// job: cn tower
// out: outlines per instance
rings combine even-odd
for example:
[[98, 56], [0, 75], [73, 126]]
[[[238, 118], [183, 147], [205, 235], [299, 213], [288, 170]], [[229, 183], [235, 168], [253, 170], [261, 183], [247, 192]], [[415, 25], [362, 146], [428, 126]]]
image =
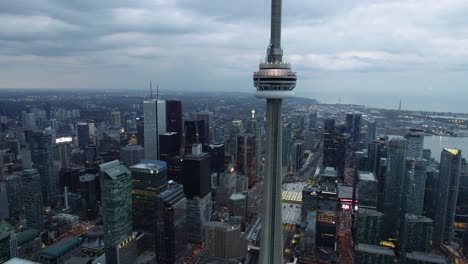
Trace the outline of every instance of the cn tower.
[[281, 0], [272, 0], [271, 15], [271, 31], [270, 44], [267, 50], [267, 60], [259, 65], [259, 70], [253, 74], [254, 85], [257, 89], [256, 94], [256, 98], [265, 98], [267, 101], [266, 118], [267, 116], [266, 127], [266, 174], [264, 182], [263, 205], [262, 223], [261, 227], [260, 260], [260, 264], [283, 264], [283, 234], [282, 211], [282, 103], [282, 99], [287, 98], [294, 97], [295, 94], [293, 90], [296, 84], [296, 73], [291, 71], [291, 65], [282, 61], [283, 52], [281, 46], [281, 14], [282, 4]]

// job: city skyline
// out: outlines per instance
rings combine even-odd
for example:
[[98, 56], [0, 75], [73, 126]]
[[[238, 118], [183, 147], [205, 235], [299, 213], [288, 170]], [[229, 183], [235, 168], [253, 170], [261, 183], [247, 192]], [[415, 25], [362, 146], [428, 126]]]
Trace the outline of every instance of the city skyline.
[[[262, 39], [268, 39], [268, 33], [261, 29], [268, 25], [268, 1], [255, 1], [245, 10], [243, 3], [217, 4], [189, 1], [141, 1], [128, 3], [117, 1], [66, 3], [51, 1], [1, 3], [0, 21], [6, 21], [0, 29], [3, 67], [1, 88], [124, 88], [145, 87], [148, 79], [160, 83], [163, 90], [227, 90], [249, 91], [250, 82], [246, 75], [251, 72], [249, 66], [264, 58]], [[343, 100], [354, 103], [360, 99], [350, 98], [356, 93], [375, 98], [389, 90], [403, 98], [403, 105], [419, 94], [437, 96], [454, 93], [464, 93], [463, 85], [468, 80], [464, 72], [468, 55], [464, 44], [468, 38], [466, 31], [468, 22], [461, 11], [468, 7], [466, 1], [447, 1], [382, 2], [370, 1], [352, 1], [345, 4], [336, 2], [292, 1], [284, 10], [292, 15], [283, 22], [286, 34], [284, 46], [289, 52], [285, 59], [297, 66], [296, 71], [304, 78], [297, 90], [298, 95], [314, 92], [324, 101], [338, 101], [337, 94], [341, 94]], [[407, 109], [419, 109], [408, 102]], [[390, 105], [397, 105], [398, 97]]]

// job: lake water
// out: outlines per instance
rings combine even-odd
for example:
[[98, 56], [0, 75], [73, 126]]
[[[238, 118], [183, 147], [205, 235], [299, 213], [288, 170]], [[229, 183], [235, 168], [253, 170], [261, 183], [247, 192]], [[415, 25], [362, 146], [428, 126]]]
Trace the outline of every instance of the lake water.
[[[456, 148], [462, 150], [462, 157], [468, 157], [468, 137], [455, 137], [433, 136], [424, 136], [424, 149], [430, 149], [431, 151], [432, 158], [438, 161], [440, 160], [440, 156], [443, 148]], [[396, 138], [403, 138], [403, 136], [393, 135], [388, 135], [389, 139]]]
[[443, 148], [456, 148], [462, 150], [462, 157], [468, 157], [468, 137], [453, 137], [433, 136], [426, 136], [424, 139], [424, 149], [431, 149], [432, 157], [437, 160], [440, 160], [440, 154]]

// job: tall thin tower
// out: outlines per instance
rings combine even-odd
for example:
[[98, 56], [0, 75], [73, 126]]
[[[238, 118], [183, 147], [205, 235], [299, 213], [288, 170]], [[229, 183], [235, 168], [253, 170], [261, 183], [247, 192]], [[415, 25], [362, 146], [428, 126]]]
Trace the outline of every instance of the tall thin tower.
[[266, 148], [266, 174], [264, 185], [261, 237], [260, 263], [265, 264], [284, 264], [283, 257], [282, 200], [281, 192], [282, 186], [282, 177], [281, 173], [282, 161], [282, 99], [287, 98], [294, 97], [295, 93], [293, 91], [296, 84], [296, 73], [291, 71], [291, 64], [282, 62], [283, 52], [281, 48], [281, 0], [272, 0], [271, 19], [271, 37], [270, 44], [267, 50], [267, 61], [259, 64], [259, 70], [253, 74], [254, 86], [257, 88], [256, 97], [267, 99]]

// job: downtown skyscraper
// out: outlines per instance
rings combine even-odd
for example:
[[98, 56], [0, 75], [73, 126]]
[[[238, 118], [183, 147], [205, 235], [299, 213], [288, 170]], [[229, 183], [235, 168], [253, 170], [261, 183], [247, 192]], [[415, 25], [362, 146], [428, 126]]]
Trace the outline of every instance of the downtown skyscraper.
[[265, 174], [261, 237], [260, 263], [278, 264], [283, 263], [283, 234], [281, 189], [282, 187], [282, 149], [282, 99], [289, 98], [295, 95], [293, 91], [296, 85], [297, 74], [291, 71], [291, 65], [282, 61], [283, 52], [281, 46], [281, 0], [272, 0], [271, 15], [271, 35], [270, 42], [267, 52], [267, 61], [259, 64], [259, 71], [255, 72], [253, 76], [254, 86], [257, 88], [256, 97], [267, 99], [266, 117], [267, 115], [266, 132], [266, 172]]
[[144, 133], [145, 155], [145, 159], [154, 160], [159, 160], [159, 135], [166, 132], [166, 102], [163, 100], [155, 99], [151, 99], [144, 101], [143, 105], [144, 117]]
[[438, 196], [436, 200], [436, 207], [433, 238], [433, 245], [438, 246], [451, 243], [453, 239], [455, 214], [458, 194], [461, 166], [461, 151], [457, 149], [444, 148], [441, 154], [439, 178], [437, 186], [438, 186]]

